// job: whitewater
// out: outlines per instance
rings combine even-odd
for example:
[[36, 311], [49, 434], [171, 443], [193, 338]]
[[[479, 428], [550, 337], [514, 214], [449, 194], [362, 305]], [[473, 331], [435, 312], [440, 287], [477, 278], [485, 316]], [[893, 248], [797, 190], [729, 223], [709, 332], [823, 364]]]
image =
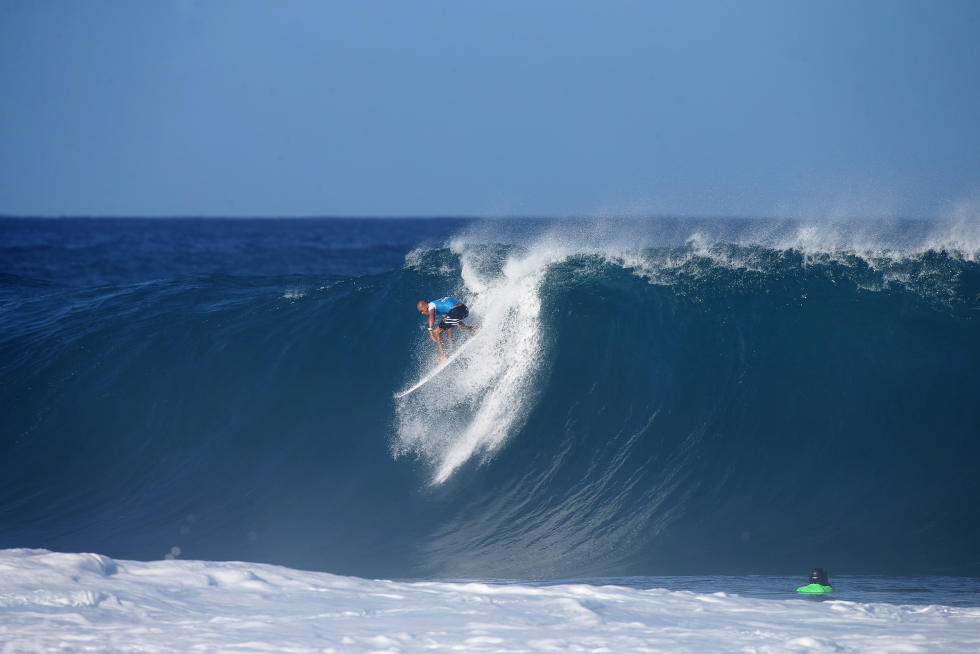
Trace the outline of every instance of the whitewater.
[[186, 561], [122, 562], [95, 554], [61, 554], [38, 550], [0, 551], [0, 639], [4, 653], [45, 651], [238, 652], [406, 652], [437, 651], [496, 652], [975, 652], [980, 645], [980, 608], [900, 605], [846, 601], [762, 600], [721, 593], [700, 593], [578, 583], [543, 586], [509, 583], [368, 580], [250, 563]]
[[[945, 220], [591, 219], [568, 220], [342, 219], [284, 220], [0, 219], [0, 627], [0, 652], [43, 651], [758, 651], [976, 651], [980, 642], [980, 481], [974, 471], [980, 452], [980, 220], [962, 215]], [[451, 366], [413, 394], [393, 398], [435, 366], [439, 357], [414, 304], [447, 294], [464, 300], [480, 333]], [[824, 599], [800, 599], [793, 591], [813, 566], [827, 567], [837, 591]]]

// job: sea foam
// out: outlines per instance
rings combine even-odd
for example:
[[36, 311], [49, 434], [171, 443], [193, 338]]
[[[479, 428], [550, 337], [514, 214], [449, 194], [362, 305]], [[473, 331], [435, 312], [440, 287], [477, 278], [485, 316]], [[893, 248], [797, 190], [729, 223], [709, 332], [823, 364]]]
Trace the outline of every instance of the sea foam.
[[177, 652], [200, 651], [270, 652], [392, 652], [451, 651], [480, 652], [771, 652], [976, 652], [980, 646], [980, 608], [827, 601], [750, 599], [724, 593], [632, 589], [613, 585], [570, 584], [546, 586], [506, 583], [399, 582], [362, 579], [253, 563], [192, 561], [120, 562], [92, 555], [17, 549], [0, 551], [0, 648], [4, 652], [105, 651]]

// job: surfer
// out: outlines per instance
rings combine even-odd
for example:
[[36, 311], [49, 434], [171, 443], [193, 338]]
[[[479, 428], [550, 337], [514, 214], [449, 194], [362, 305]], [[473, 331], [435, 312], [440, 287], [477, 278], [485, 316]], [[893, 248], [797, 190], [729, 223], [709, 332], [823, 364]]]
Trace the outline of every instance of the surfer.
[[[419, 300], [416, 307], [420, 313], [428, 317], [428, 325], [429, 337], [437, 344], [441, 360], [445, 362], [446, 358], [442, 343], [442, 332], [447, 331], [449, 340], [449, 347], [452, 348], [452, 328], [459, 327], [475, 333], [478, 329], [466, 325], [461, 321], [470, 315], [466, 305], [449, 296], [430, 302]], [[439, 323], [435, 325], [436, 314], [443, 315]]]
[[798, 593], [807, 594], [820, 595], [833, 592], [833, 588], [830, 584], [828, 576], [825, 570], [821, 568], [814, 568], [811, 573], [809, 579], [809, 583], [796, 589]]

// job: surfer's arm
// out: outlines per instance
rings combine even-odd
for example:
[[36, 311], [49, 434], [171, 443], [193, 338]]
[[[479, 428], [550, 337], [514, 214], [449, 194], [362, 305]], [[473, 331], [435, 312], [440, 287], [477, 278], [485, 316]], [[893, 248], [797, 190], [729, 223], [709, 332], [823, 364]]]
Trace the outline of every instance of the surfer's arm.
[[435, 311], [430, 310], [428, 317], [428, 334], [430, 339], [436, 342], [438, 342], [436, 334], [437, 334], [438, 330], [433, 328], [434, 322]]

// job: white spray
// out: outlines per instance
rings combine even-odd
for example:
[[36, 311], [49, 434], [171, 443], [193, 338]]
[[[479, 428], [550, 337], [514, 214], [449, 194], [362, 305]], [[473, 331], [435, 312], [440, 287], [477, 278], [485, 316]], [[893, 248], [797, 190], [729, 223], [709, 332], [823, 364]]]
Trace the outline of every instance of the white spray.
[[397, 432], [394, 448], [396, 456], [416, 454], [433, 466], [432, 484], [445, 482], [461, 465], [475, 457], [488, 460], [523, 423], [535, 399], [535, 381], [541, 371], [544, 358], [539, 322], [541, 308], [540, 287], [549, 266], [565, 257], [564, 250], [551, 244], [541, 243], [527, 251], [511, 255], [499, 271], [487, 272], [484, 259], [488, 251], [458, 240], [450, 247], [461, 261], [463, 288], [460, 299], [468, 305], [472, 316], [466, 321], [480, 328], [475, 340], [448, 369], [416, 392], [399, 401], [396, 408]]

